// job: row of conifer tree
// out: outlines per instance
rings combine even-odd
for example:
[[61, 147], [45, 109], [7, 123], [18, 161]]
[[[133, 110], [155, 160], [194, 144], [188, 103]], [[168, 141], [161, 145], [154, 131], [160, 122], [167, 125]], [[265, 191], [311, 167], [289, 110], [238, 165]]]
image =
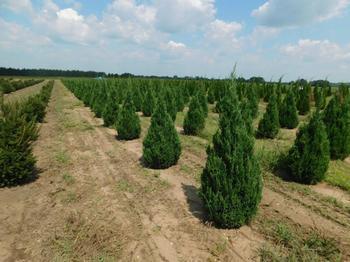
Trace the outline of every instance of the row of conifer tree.
[[2, 95], [0, 98], [0, 187], [17, 185], [25, 182], [35, 177], [35, 165], [36, 161], [32, 151], [32, 143], [37, 139], [38, 131], [37, 122], [42, 122], [44, 119], [46, 106], [48, 104], [53, 86], [53, 82], [51, 81], [43, 87], [40, 93], [25, 99], [19, 102], [9, 103], [5, 103]]
[[23, 88], [31, 86], [39, 83], [45, 81], [42, 79], [33, 79], [17, 80], [5, 78], [1, 79], [0, 80], [0, 92], [4, 93], [2, 94], [7, 94]]
[[[205, 126], [205, 119], [208, 114], [208, 104], [215, 104], [214, 110], [219, 114], [219, 127], [207, 151], [208, 157], [201, 178], [201, 188], [200, 193], [210, 218], [219, 226], [227, 228], [239, 227], [249, 222], [257, 210], [262, 195], [262, 180], [259, 164], [254, 155], [254, 138], [276, 138], [280, 128], [295, 129], [299, 124], [299, 115], [306, 115], [312, 110], [311, 101], [315, 102], [316, 112], [312, 114], [309, 123], [300, 127], [295, 141], [284, 162], [294, 180], [304, 183], [316, 183], [324, 178], [330, 158], [343, 159], [350, 154], [350, 100], [347, 87], [342, 86], [327, 105], [326, 101], [332, 94], [332, 89], [328, 87], [317, 87], [313, 89], [308, 83], [296, 83], [292, 85], [285, 85], [280, 82], [276, 84], [239, 83], [233, 75], [230, 80], [222, 81], [193, 82], [168, 80], [147, 80], [69, 81], [65, 83], [75, 95], [94, 111], [97, 117], [102, 117], [106, 126], [115, 126], [119, 139], [129, 140], [140, 137], [141, 127], [138, 112], [142, 112], [144, 116], [151, 116], [151, 123], [143, 142], [143, 160], [146, 166], [153, 168], [166, 168], [177, 163], [181, 153], [181, 145], [174, 123], [177, 112], [182, 112], [187, 104], [188, 106], [183, 125], [184, 133], [190, 135], [198, 135]], [[252, 120], [258, 116], [260, 98], [269, 103], [255, 133]]]

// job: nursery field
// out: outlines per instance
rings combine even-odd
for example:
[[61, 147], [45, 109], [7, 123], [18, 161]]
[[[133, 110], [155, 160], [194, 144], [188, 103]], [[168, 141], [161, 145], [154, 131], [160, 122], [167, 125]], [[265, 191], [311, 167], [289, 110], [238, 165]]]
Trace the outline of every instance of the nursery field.
[[[35, 166], [28, 178], [14, 180], [18, 161], [22, 161], [22, 155], [16, 159], [6, 154], [14, 143], [2, 142], [11, 128], [0, 128], [0, 167], [15, 166], [0, 172], [0, 260], [5, 261], [350, 261], [350, 151], [350, 139], [347, 135], [350, 125], [350, 98], [348, 86], [333, 88], [322, 82], [317, 86], [302, 82], [288, 83], [243, 83], [232, 80], [177, 80], [141, 79], [77, 80], [67, 79], [46, 81], [4, 95], [0, 117], [4, 126], [12, 119], [7, 104], [18, 103], [17, 107], [25, 108], [17, 113], [25, 131], [28, 121], [31, 128], [37, 128], [37, 136], [27, 143], [24, 151], [36, 159]], [[25, 103], [40, 106], [46, 113], [42, 120], [33, 106], [21, 106]], [[35, 96], [40, 102], [25, 102]], [[290, 108], [290, 104], [297, 108], [297, 114]], [[340, 119], [331, 124], [326, 119]], [[335, 118], [330, 113], [337, 111]]]

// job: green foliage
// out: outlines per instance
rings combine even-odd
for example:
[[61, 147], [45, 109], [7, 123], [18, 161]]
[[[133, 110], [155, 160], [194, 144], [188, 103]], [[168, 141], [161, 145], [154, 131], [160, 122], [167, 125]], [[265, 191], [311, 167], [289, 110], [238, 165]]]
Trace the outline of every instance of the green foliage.
[[305, 86], [300, 87], [299, 94], [299, 99], [297, 105], [298, 111], [299, 109], [299, 114], [304, 115], [306, 115], [310, 110], [310, 87], [309, 85], [305, 85]]
[[330, 145], [330, 154], [332, 159], [339, 159], [344, 160], [350, 153], [350, 100], [349, 96], [342, 105], [338, 97], [332, 98], [324, 112], [323, 120], [326, 126], [326, 128]]
[[315, 104], [316, 108], [320, 110], [325, 108], [326, 104], [326, 99], [325, 92], [319, 87], [315, 87], [314, 90], [314, 94]]
[[289, 153], [287, 160], [291, 172], [291, 176], [295, 181], [307, 184], [314, 184], [323, 180], [329, 165], [330, 158], [329, 149], [329, 142], [327, 138], [327, 133], [319, 112], [316, 112], [308, 125], [304, 126], [300, 129], [294, 144]]
[[253, 120], [258, 115], [259, 103], [259, 98], [257, 92], [257, 87], [256, 85], [252, 85], [250, 89], [247, 92], [247, 97], [249, 104], [250, 116]]
[[198, 135], [200, 131], [204, 128], [205, 123], [205, 119], [204, 114], [202, 111], [202, 107], [199, 103], [198, 98], [197, 96], [194, 96], [191, 101], [190, 105], [189, 106], [189, 110], [186, 115], [184, 121], [183, 127], [184, 129], [184, 133], [187, 135]]
[[183, 111], [185, 106], [185, 102], [183, 94], [183, 91], [182, 90], [178, 88], [177, 92], [176, 97], [175, 96], [176, 102], [177, 112], [181, 112]]
[[280, 126], [279, 121], [279, 115], [277, 102], [276, 97], [277, 96], [273, 93], [270, 97], [268, 106], [264, 115], [259, 124], [257, 132], [257, 136], [261, 138], [271, 138], [271, 139], [276, 137], [279, 131]]
[[0, 92], [6, 94], [13, 92], [17, 90], [25, 88], [39, 83], [45, 81], [43, 80], [36, 80], [32, 79], [26, 80], [20, 80], [4, 79], [0, 79]]
[[150, 87], [146, 92], [146, 94], [143, 100], [142, 111], [144, 116], [148, 117], [151, 116], [155, 108], [156, 104], [156, 100], [152, 89]]
[[166, 110], [164, 103], [160, 100], [158, 100], [157, 106], [152, 116], [151, 120], [151, 124], [146, 136], [143, 142], [143, 159], [146, 166], [157, 169], [167, 168], [177, 163], [181, 153], [181, 146], [179, 138], [173, 122], [170, 117]]
[[208, 115], [208, 104], [207, 99], [204, 88], [201, 87], [199, 90], [197, 95], [199, 103], [201, 107], [201, 110], [204, 115], [204, 117], [207, 117]]
[[132, 99], [130, 93], [126, 98], [122, 107], [120, 113], [118, 117], [117, 124], [118, 139], [125, 140], [130, 140], [135, 139], [140, 137], [141, 129], [140, 121], [139, 117], [135, 111], [135, 110]]
[[[254, 146], [254, 137], [247, 132], [246, 126], [241, 115], [238, 104], [231, 98], [226, 98], [224, 104], [223, 110], [220, 116], [219, 129], [213, 138], [213, 146], [208, 147], [207, 152], [208, 156], [206, 164], [201, 177], [201, 196], [206, 207], [209, 212], [209, 218], [215, 222], [219, 227], [228, 228], [237, 228], [249, 222], [253, 216], [257, 211], [258, 205], [261, 199], [262, 189], [262, 180], [258, 163], [254, 156], [253, 150]], [[231, 97], [237, 97], [234, 93]]]
[[52, 88], [52, 82], [51, 82], [43, 88], [40, 94], [29, 98], [21, 103], [8, 104], [0, 103], [0, 186], [13, 186], [24, 182], [33, 177], [36, 161], [32, 153], [32, 142], [37, 138], [38, 132], [36, 125], [36, 121], [42, 121], [45, 115], [45, 108], [49, 100]]
[[213, 104], [214, 104], [216, 99], [215, 98], [215, 93], [214, 88], [210, 87], [212, 88], [209, 88], [207, 97], [208, 103]]
[[105, 107], [102, 113], [102, 117], [104, 121], [104, 126], [109, 127], [115, 125], [117, 122], [119, 110], [119, 105], [116, 100], [111, 97], [109, 97], [106, 102], [105, 105]]
[[177, 114], [177, 107], [176, 102], [174, 98], [174, 95], [171, 89], [169, 88], [167, 88], [165, 92], [165, 97], [164, 97], [166, 104], [165, 103], [167, 113], [168, 113], [173, 121], [175, 121]]
[[294, 94], [292, 90], [289, 90], [285, 98], [284, 99], [282, 104], [280, 108], [279, 116], [279, 120], [281, 127], [285, 128], [292, 129], [297, 127], [299, 122], [298, 117], [298, 115], [295, 101]]
[[135, 108], [136, 113], [137, 112], [141, 111], [142, 107], [142, 100], [143, 102], [142, 96], [140, 90], [140, 88], [136, 86], [133, 88], [132, 89], [132, 101]]

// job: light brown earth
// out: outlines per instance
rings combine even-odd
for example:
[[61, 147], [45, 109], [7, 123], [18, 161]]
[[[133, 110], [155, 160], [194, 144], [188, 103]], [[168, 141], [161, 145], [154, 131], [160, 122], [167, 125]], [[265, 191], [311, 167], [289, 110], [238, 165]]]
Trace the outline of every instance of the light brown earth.
[[[350, 260], [350, 212], [342, 206], [336, 206], [322, 199], [316, 192], [306, 194], [301, 190], [281, 181], [266, 177], [263, 199], [257, 217], [249, 226], [245, 226], [238, 230], [228, 230], [218, 229], [206, 221], [204, 210], [197, 194], [200, 170], [205, 165], [205, 146], [192, 148], [185, 146], [179, 164], [165, 170], [151, 170], [143, 167], [140, 160], [142, 153], [142, 139], [126, 142], [115, 140], [115, 130], [102, 127], [102, 120], [96, 119], [89, 109], [85, 107], [59, 81], [55, 81], [54, 87], [46, 118], [40, 129], [40, 136], [34, 147], [34, 153], [38, 160], [39, 178], [32, 183], [18, 187], [0, 189], [0, 256], [3, 261], [193, 261], [246, 261], [259, 260], [258, 249], [266, 243], [272, 243], [270, 238], [262, 234], [260, 227], [261, 221], [269, 219], [283, 219], [302, 228], [316, 230], [336, 239], [343, 254], [344, 261]], [[193, 144], [207, 144], [203, 139], [193, 137]]]

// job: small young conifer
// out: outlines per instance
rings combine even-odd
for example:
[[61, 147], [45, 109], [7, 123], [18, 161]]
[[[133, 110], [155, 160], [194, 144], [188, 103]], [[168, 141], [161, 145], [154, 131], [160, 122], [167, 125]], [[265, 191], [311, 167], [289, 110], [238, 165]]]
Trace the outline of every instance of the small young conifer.
[[141, 132], [141, 128], [140, 121], [138, 114], [135, 112], [135, 108], [133, 104], [132, 98], [130, 93], [129, 93], [126, 98], [122, 107], [119, 114], [117, 122], [117, 126], [116, 126], [118, 134], [118, 139], [125, 140], [130, 140], [134, 139], [139, 138]]
[[199, 103], [201, 107], [201, 110], [204, 115], [204, 117], [207, 117], [208, 115], [208, 103], [207, 98], [206, 96], [204, 87], [200, 87], [202, 88], [199, 88], [197, 95]]
[[297, 127], [299, 122], [297, 110], [294, 96], [294, 92], [291, 90], [289, 90], [285, 98], [284, 99], [282, 104], [280, 108], [279, 117], [280, 124], [282, 128], [285, 128], [292, 129]]
[[156, 101], [153, 90], [150, 87], [147, 91], [145, 96], [143, 100], [142, 109], [143, 115], [147, 117], [151, 116], [154, 110], [156, 105]]
[[330, 146], [330, 154], [332, 159], [339, 159], [343, 160], [349, 155], [350, 133], [350, 106], [349, 97], [341, 104], [339, 97], [333, 97], [324, 112], [323, 120], [326, 126], [326, 129]]
[[202, 108], [199, 103], [198, 98], [197, 96], [194, 96], [191, 101], [189, 106], [189, 110], [186, 115], [184, 121], [183, 127], [184, 129], [184, 133], [187, 135], [198, 135], [200, 131], [204, 128], [205, 123], [205, 119], [204, 115], [202, 111]]
[[154, 113], [153, 114], [151, 120], [151, 124], [146, 136], [143, 142], [143, 160], [146, 166], [151, 168], [160, 169], [167, 168], [177, 163], [181, 153], [181, 146], [178, 134], [176, 130], [173, 122], [170, 116], [167, 112], [163, 101], [159, 99]]
[[330, 156], [329, 147], [329, 141], [328, 141], [326, 129], [320, 115], [318, 110], [311, 119], [308, 125], [302, 127], [299, 131], [293, 147], [291, 149], [287, 158], [289, 167], [291, 172], [291, 176], [295, 181], [307, 184], [315, 184], [323, 180], [329, 165]]
[[271, 138], [271, 139], [276, 137], [279, 131], [280, 126], [279, 121], [279, 115], [277, 102], [276, 97], [276, 96], [274, 93], [270, 95], [269, 103], [268, 103], [266, 111], [263, 117], [259, 123], [257, 132], [257, 136], [261, 138]]
[[119, 105], [116, 100], [114, 100], [111, 96], [106, 102], [105, 107], [102, 114], [102, 117], [104, 121], [104, 126], [109, 127], [115, 125], [117, 122], [119, 110]]
[[227, 96], [223, 102], [222, 113], [220, 114], [219, 129], [213, 138], [213, 146], [209, 146], [207, 150], [208, 157], [205, 167], [201, 176], [201, 196], [205, 206], [209, 214], [209, 218], [215, 222], [217, 226], [225, 228], [238, 228], [243, 225], [248, 223], [256, 213], [261, 199], [262, 191], [262, 180], [259, 165], [254, 156], [254, 137], [249, 133], [243, 120], [239, 108], [239, 104], [233, 101], [237, 100], [237, 95], [233, 94], [235, 100]]

